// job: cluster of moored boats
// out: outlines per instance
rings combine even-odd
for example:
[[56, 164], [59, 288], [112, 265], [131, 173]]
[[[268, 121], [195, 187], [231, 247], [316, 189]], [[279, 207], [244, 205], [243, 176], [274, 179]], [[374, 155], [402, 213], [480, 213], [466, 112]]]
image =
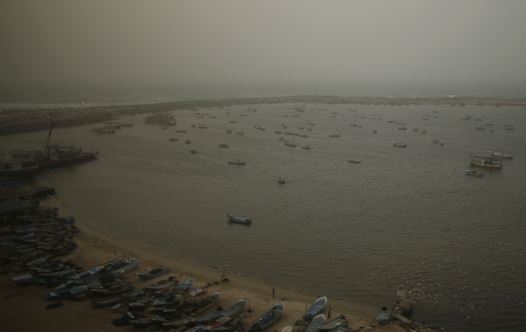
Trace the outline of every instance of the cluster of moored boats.
[[[471, 157], [470, 166], [481, 168], [492, 169], [497, 170], [502, 169], [503, 165], [503, 160], [509, 160], [514, 159], [512, 155], [496, 151], [489, 150], [487, 155], [472, 155]], [[481, 177], [484, 175], [481, 171], [473, 169], [468, 169], [464, 171], [465, 175], [477, 177]]]
[[122, 122], [116, 121], [108, 121], [104, 123], [102, 127], [97, 127], [90, 129], [91, 132], [96, 133], [100, 135], [115, 134], [117, 130], [128, 127], [132, 127], [133, 123]]

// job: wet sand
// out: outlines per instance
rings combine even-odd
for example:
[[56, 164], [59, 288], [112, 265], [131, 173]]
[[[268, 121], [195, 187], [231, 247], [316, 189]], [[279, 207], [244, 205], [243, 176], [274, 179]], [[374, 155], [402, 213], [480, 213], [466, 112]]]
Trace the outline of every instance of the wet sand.
[[[0, 280], [0, 289], [2, 296], [0, 303], [0, 317], [4, 331], [68, 331], [72, 329], [76, 331], [120, 331], [124, 329], [112, 326], [111, 321], [119, 315], [108, 309], [93, 309], [89, 301], [63, 301], [64, 307], [52, 309], [45, 309], [46, 303], [42, 298], [46, 288], [33, 286], [19, 287], [8, 281], [8, 276], [4, 275]], [[138, 287], [144, 287], [145, 283], [136, 282], [135, 273], [160, 265], [170, 268], [171, 274], [177, 276], [180, 280], [188, 277], [195, 278], [194, 286], [204, 286], [209, 282], [219, 279], [220, 274], [219, 269], [194, 265], [152, 251], [130, 242], [110, 238], [93, 230], [85, 223], [77, 221], [77, 225], [81, 231], [76, 238], [77, 248], [74, 252], [64, 258], [86, 268], [100, 264], [120, 256], [134, 256], [142, 261], [141, 269], [126, 276]], [[243, 298], [248, 298], [252, 313], [246, 312], [242, 315], [247, 326], [255, 320], [274, 303], [281, 302], [285, 303], [284, 317], [269, 330], [280, 330], [283, 326], [293, 325], [296, 320], [301, 319], [306, 307], [314, 300], [314, 296], [287, 289], [276, 289], [276, 298], [272, 299], [272, 286], [226, 270], [225, 276], [231, 281], [210, 288], [209, 292], [221, 291], [221, 305], [225, 307]], [[341, 313], [349, 317], [352, 330], [366, 330], [392, 332], [407, 331], [396, 323], [382, 327], [374, 327], [374, 314], [368, 307], [342, 302], [334, 302], [329, 299], [331, 306], [331, 316], [335, 317]], [[54, 198], [43, 202], [44, 206], [60, 206], [59, 201]], [[165, 278], [165, 276], [151, 281]]]

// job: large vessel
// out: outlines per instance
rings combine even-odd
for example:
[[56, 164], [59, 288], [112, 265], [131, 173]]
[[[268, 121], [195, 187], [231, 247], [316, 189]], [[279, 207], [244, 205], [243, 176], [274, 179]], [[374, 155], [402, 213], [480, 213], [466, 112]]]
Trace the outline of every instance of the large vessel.
[[0, 176], [22, 176], [31, 174], [37, 171], [39, 168], [38, 164], [31, 162], [8, 161], [0, 163]]
[[494, 159], [472, 159], [471, 161], [471, 165], [474, 166], [482, 167], [486, 168], [501, 169], [502, 167], [502, 163]]
[[44, 151], [38, 160], [39, 167], [43, 169], [63, 166], [78, 163], [90, 161], [96, 159], [99, 153], [92, 151], [85, 151], [81, 148], [73, 146], [68, 146], [50, 145], [50, 141], [53, 129], [54, 129], [54, 123], [51, 123]]

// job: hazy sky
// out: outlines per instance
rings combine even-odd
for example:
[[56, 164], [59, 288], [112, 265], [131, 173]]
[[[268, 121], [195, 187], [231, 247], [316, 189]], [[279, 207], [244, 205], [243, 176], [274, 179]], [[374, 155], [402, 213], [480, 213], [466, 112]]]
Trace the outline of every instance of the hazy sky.
[[259, 0], [184, 0], [0, 0], [0, 98], [23, 96], [28, 98], [50, 92], [84, 95], [140, 93], [146, 95], [198, 96], [328, 93], [344, 95], [433, 95], [482, 92], [487, 95], [509, 95], [526, 97], [526, 0]]

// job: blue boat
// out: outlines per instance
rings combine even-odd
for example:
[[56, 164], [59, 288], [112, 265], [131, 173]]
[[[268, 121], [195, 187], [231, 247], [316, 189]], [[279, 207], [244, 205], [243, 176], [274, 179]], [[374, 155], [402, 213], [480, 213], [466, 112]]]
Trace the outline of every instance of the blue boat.
[[325, 296], [318, 298], [313, 304], [307, 311], [303, 317], [305, 321], [310, 321], [316, 316], [324, 312], [327, 306], [328, 300], [326, 296]]
[[281, 317], [284, 310], [284, 304], [280, 303], [273, 306], [266, 312], [250, 327], [248, 331], [250, 332], [263, 331], [267, 329], [272, 325], [278, 321]]

